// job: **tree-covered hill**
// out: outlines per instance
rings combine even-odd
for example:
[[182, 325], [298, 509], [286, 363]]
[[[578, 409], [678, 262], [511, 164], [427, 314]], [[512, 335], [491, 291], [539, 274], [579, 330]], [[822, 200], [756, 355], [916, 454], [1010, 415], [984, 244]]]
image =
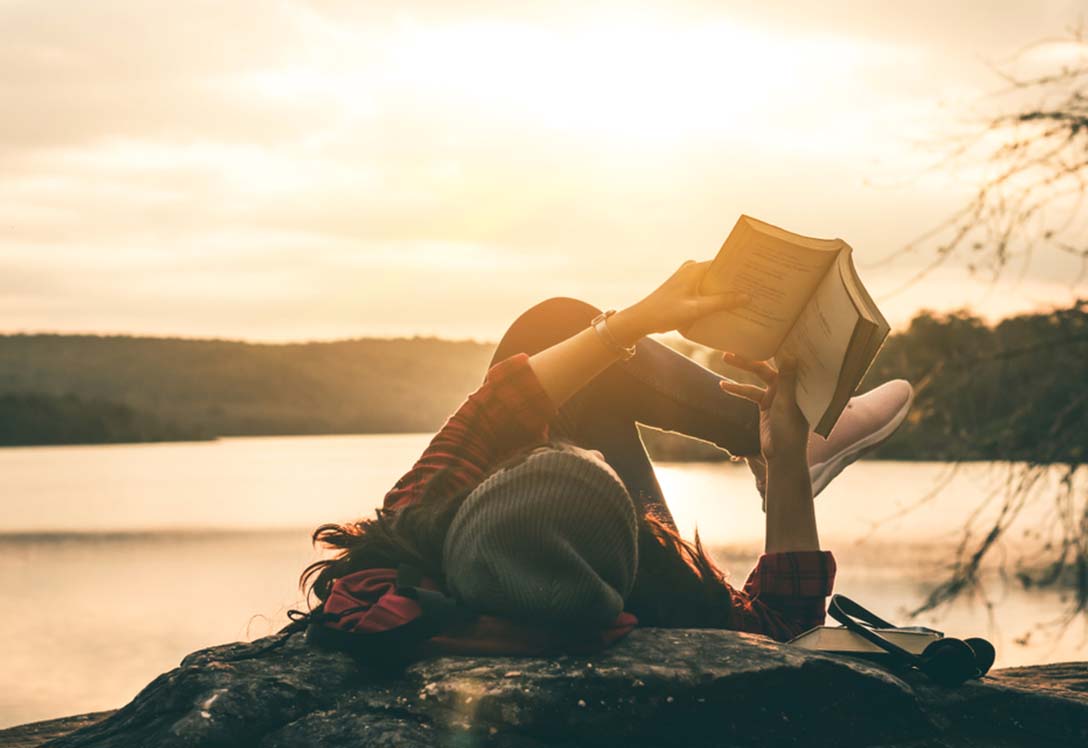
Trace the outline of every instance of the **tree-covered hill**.
[[[433, 339], [372, 339], [278, 345], [226, 341], [54, 335], [0, 335], [0, 421], [4, 443], [61, 443], [243, 435], [409, 432], [435, 431], [469, 392], [478, 386], [494, 345]], [[907, 459], [1011, 459], [1070, 462], [1083, 460], [1088, 444], [1088, 301], [1064, 310], [1009, 318], [992, 327], [967, 314], [917, 316], [907, 329], [890, 337], [862, 386], [863, 391], [888, 378], [905, 377], [917, 386], [915, 409], [901, 431], [875, 455]], [[706, 445], [649, 432], [646, 437], [653, 456], [665, 459], [708, 459], [720, 454]], [[713, 368], [722, 369], [716, 358], [681, 339], [675, 345]]]
[[210, 439], [214, 437], [213, 433], [190, 426], [182, 426], [118, 403], [80, 398], [74, 395], [6, 394], [0, 396], [0, 446], [64, 444], [97, 444]]
[[[891, 459], [972, 460], [1014, 460], [1032, 463], [1082, 463], [1088, 456], [1088, 300], [1068, 308], [1007, 318], [992, 326], [965, 312], [943, 315], [924, 313], [915, 317], [907, 329], [890, 336], [859, 389], [865, 391], [888, 379], [905, 378], [913, 384], [917, 395], [910, 417], [896, 435], [871, 455]], [[680, 460], [687, 456], [714, 457], [711, 449], [654, 433], [651, 444], [658, 455]], [[749, 379], [746, 373], [724, 367], [712, 353], [686, 343], [684, 351], [709, 366], [739, 379]]]
[[426, 431], [436, 429], [465, 395], [478, 385], [493, 349], [489, 344], [423, 339], [360, 340], [279, 345], [210, 340], [160, 339], [116, 336], [0, 335], [0, 394], [74, 395], [80, 398], [119, 405], [189, 430], [217, 435], [250, 435]]
[[916, 316], [907, 330], [890, 338], [861, 386], [864, 390], [889, 377], [903, 377], [915, 384], [917, 395], [910, 418], [898, 434], [876, 453], [881, 457], [919, 459], [997, 459], [1044, 463], [1057, 462], [1077, 464], [1088, 458], [1088, 299], [1069, 308], [1008, 318], [992, 327], [968, 314]]

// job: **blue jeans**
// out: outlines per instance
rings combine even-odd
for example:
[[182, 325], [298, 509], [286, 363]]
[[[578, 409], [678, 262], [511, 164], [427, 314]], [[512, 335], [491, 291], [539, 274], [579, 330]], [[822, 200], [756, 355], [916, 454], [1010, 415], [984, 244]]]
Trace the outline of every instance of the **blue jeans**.
[[[552, 438], [569, 441], [585, 448], [599, 450], [623, 480], [638, 509], [652, 514], [675, 529], [675, 525], [636, 427], [637, 423], [694, 437], [712, 443], [739, 457], [759, 455], [759, 413], [755, 403], [723, 393], [717, 385], [722, 377], [653, 339], [645, 338], [638, 342], [634, 358], [614, 363], [564, 404], [550, 428]], [[538, 304], [518, 317], [504, 335], [493, 356], [492, 365], [519, 352], [534, 354], [585, 329], [600, 310], [582, 301], [569, 298], [552, 298]]]

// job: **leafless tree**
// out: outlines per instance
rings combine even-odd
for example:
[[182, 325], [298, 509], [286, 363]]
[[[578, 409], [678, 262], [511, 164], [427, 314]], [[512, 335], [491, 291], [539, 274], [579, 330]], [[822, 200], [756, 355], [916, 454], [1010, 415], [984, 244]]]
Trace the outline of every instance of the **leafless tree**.
[[[1088, 238], [1084, 234], [1084, 202], [1088, 185], [1088, 34], [1081, 28], [1064, 37], [1039, 41], [1019, 51], [1007, 65], [993, 69], [1005, 86], [986, 100], [986, 106], [997, 110], [975, 131], [959, 139], [942, 160], [942, 167], [983, 167], [988, 173], [970, 201], [892, 256], [924, 252], [932, 255], [929, 262], [906, 282], [910, 286], [942, 265], [961, 259], [971, 273], [989, 272], [996, 280], [1018, 258], [1026, 269], [1033, 255], [1044, 250], [1072, 255], [1080, 260], [1080, 272], [1072, 283], [1083, 281], [1088, 267]], [[1025, 58], [1048, 48], [1064, 51], [1055, 69], [1021, 78], [1016, 71]]]
[[[1021, 264], [1024, 269], [1042, 253], [1059, 253], [1079, 259], [1079, 273], [1070, 274], [1071, 289], [1083, 283], [1088, 265], [1088, 231], [1084, 201], [1088, 187], [1088, 38], [1082, 28], [1060, 38], [1039, 41], [1021, 50], [996, 71], [1005, 84], [987, 103], [997, 107], [972, 136], [956, 142], [943, 166], [968, 164], [986, 173], [973, 197], [947, 219], [896, 253], [895, 257], [913, 253], [928, 258], [923, 268], [906, 281], [912, 287], [939, 267], [958, 263], [974, 274], [987, 274], [995, 281]], [[1088, 614], [1088, 479], [1088, 384], [1086, 380], [1073, 398], [1024, 397], [1023, 408], [987, 438], [994, 453], [1011, 455], [1001, 487], [971, 514], [946, 577], [914, 612], [928, 611], [967, 594], [980, 593], [981, 571], [1028, 506], [1046, 507], [1044, 522], [1023, 530], [1033, 549], [999, 564], [1006, 578], [1027, 587], [1056, 587], [1065, 591], [1068, 604], [1060, 624]], [[929, 377], [958, 377], [966, 387], [983, 367], [1005, 366], [1023, 359], [1080, 362], [1069, 374], [1076, 377], [1088, 355], [1087, 301], [1080, 301], [1067, 310], [1055, 310], [1046, 337], [934, 370]], [[1021, 75], [1017, 72], [1046, 59], [1060, 59], [1050, 70]], [[1046, 407], [1046, 419], [1039, 420], [1039, 407]]]

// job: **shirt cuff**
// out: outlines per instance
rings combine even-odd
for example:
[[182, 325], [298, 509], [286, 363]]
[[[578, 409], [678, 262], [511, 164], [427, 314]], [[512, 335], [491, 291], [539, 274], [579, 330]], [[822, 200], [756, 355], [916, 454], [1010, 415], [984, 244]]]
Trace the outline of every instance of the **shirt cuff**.
[[753, 597], [794, 598], [824, 598], [832, 593], [836, 571], [836, 563], [830, 551], [792, 551], [788, 552], [764, 554], [760, 557], [745, 586], [745, 590]]
[[502, 360], [490, 368], [485, 378], [485, 383], [489, 385], [497, 402], [504, 408], [504, 417], [525, 432], [531, 434], [546, 430], [547, 424], [555, 418], [558, 411], [548, 394], [543, 388], [529, 362], [529, 354], [519, 353]]

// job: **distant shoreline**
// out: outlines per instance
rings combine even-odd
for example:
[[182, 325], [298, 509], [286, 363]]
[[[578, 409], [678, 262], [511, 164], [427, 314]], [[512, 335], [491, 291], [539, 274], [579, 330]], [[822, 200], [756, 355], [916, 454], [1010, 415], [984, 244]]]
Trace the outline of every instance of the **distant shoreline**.
[[[242, 434], [223, 435], [199, 438], [165, 439], [138, 441], [0, 444], [0, 452], [20, 450], [60, 448], [129, 447], [167, 445], [197, 445], [234, 440], [294, 438], [416, 436], [423, 438], [433, 436], [432, 432], [410, 431], [383, 431], [379, 432], [353, 432]], [[648, 453], [655, 464], [664, 465], [671, 463], [732, 463], [729, 454], [707, 443], [679, 435], [644, 428], [643, 437]], [[977, 456], [962, 458], [943, 458], [926, 455], [917, 456], [887, 455], [876, 453], [860, 458], [866, 460], [908, 463], [922, 463], [943, 462], [961, 464], [1023, 462], [1020, 460]], [[1046, 465], [1068, 465], [1063, 461], [1050, 461]], [[6, 534], [0, 531], [0, 537]]]

